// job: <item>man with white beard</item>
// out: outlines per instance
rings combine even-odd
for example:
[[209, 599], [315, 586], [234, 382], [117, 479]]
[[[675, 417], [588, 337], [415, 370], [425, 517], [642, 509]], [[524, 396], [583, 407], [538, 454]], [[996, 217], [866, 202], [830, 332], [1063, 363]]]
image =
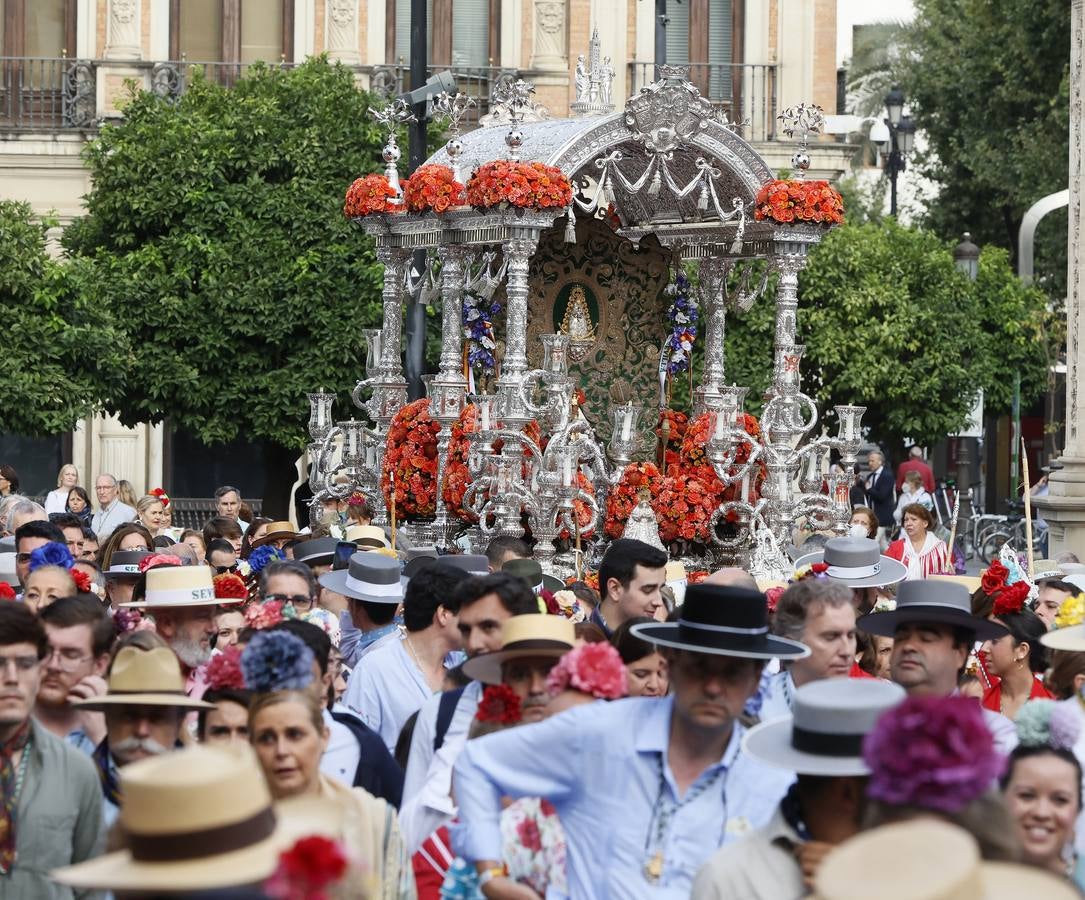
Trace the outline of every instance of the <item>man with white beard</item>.
[[120, 606], [134, 608], [154, 617], [156, 633], [161, 636], [180, 661], [185, 693], [198, 700], [206, 690], [204, 670], [212, 655], [211, 639], [217, 632], [214, 616], [220, 606], [243, 603], [244, 598], [216, 600], [211, 571], [207, 566], [181, 566], [159, 565], [145, 571], [144, 582], [136, 587], [133, 601]]
[[135, 761], [164, 753], [178, 746], [184, 715], [188, 710], [213, 708], [213, 704], [184, 696], [181, 668], [176, 656], [164, 646], [144, 651], [135, 646], [122, 646], [115, 655], [109, 674], [107, 695], [76, 701], [72, 705], [84, 710], [105, 713], [106, 736], [94, 751], [93, 758], [99, 770], [103, 794], [103, 817], [107, 828], [112, 826], [120, 811], [119, 768]]

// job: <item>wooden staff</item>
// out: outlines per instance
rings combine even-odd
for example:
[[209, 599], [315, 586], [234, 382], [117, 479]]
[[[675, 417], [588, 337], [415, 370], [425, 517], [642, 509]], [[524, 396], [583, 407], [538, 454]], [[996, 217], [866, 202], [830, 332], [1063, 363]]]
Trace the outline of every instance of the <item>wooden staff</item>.
[[389, 470], [389, 477], [391, 488], [391, 502], [390, 509], [391, 533], [390, 537], [391, 541], [391, 548], [394, 554], [396, 550], [396, 511], [395, 488], [395, 480], [394, 471]]
[[1034, 563], [1033, 530], [1031, 500], [1031, 487], [1027, 451], [1023, 437], [1021, 441], [1022, 451], [1022, 468], [1024, 483], [1024, 506], [1027, 548], [1027, 558], [1028, 576], [1031, 582], [1034, 575]]
[[951, 573], [955, 572], [954, 555], [954, 548], [958, 524], [958, 518], [960, 503], [961, 486], [959, 484], [955, 493], [954, 505], [952, 513], [950, 539], [949, 540], [949, 562], [952, 568]]

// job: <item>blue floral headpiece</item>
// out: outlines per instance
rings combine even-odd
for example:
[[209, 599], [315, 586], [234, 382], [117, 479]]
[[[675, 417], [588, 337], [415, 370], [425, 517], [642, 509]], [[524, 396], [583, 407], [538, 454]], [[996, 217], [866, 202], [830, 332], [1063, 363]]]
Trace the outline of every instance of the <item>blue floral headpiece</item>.
[[32, 572], [39, 568], [46, 566], [58, 566], [70, 570], [74, 564], [74, 560], [66, 544], [53, 541], [31, 551], [29, 561], [29, 571]]
[[299, 637], [284, 631], [265, 631], [254, 636], [242, 653], [241, 664], [246, 686], [254, 692], [263, 693], [286, 690], [303, 690], [312, 682], [314, 654]]

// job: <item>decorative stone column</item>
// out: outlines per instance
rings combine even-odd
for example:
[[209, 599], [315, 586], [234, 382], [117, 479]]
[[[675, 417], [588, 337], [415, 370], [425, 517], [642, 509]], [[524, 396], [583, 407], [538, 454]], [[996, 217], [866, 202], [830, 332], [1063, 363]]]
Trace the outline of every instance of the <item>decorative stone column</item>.
[[703, 375], [701, 383], [694, 392], [694, 413], [699, 414], [719, 406], [720, 390], [725, 384], [725, 335], [726, 321], [725, 294], [726, 280], [731, 267], [728, 259], [717, 257], [702, 259], [699, 268], [699, 284], [698, 288], [705, 330]]
[[533, 0], [532, 54], [529, 67], [539, 73], [531, 79], [536, 87], [536, 100], [547, 107], [553, 116], [565, 116], [570, 101], [569, 92], [568, 0]]
[[104, 56], [108, 59], [138, 60], [142, 58], [141, 41], [141, 20], [139, 0], [109, 0], [108, 5], [106, 34], [107, 38]]
[[362, 62], [359, 44], [359, 0], [328, 0], [325, 20], [326, 24], [325, 45], [329, 58], [350, 65], [356, 65]]
[[1085, 320], [1085, 262], [1082, 258], [1083, 220], [1082, 197], [1085, 162], [1082, 145], [1085, 105], [1082, 82], [1083, 44], [1085, 37], [1085, 0], [1071, 0], [1071, 15], [1069, 154], [1068, 269], [1065, 444], [1060, 461], [1063, 467], [1049, 476], [1049, 494], [1033, 501], [1049, 525], [1049, 557], [1068, 550], [1080, 553], [1085, 544]]

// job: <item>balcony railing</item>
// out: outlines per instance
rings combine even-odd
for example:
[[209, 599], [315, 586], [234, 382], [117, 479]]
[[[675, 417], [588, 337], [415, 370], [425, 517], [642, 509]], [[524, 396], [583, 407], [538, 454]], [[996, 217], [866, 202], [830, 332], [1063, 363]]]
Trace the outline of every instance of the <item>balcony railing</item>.
[[69, 129], [91, 129], [96, 127], [96, 66], [92, 61], [49, 58], [9, 58], [0, 58], [0, 129], [33, 131]]
[[[775, 139], [777, 104], [777, 66], [765, 64], [744, 64], [722, 65], [693, 63], [689, 65], [690, 79], [705, 97], [725, 111], [731, 121], [750, 123], [739, 133], [751, 141], [769, 141]], [[629, 67], [630, 95], [634, 94], [657, 79], [654, 63], [630, 62]]]

